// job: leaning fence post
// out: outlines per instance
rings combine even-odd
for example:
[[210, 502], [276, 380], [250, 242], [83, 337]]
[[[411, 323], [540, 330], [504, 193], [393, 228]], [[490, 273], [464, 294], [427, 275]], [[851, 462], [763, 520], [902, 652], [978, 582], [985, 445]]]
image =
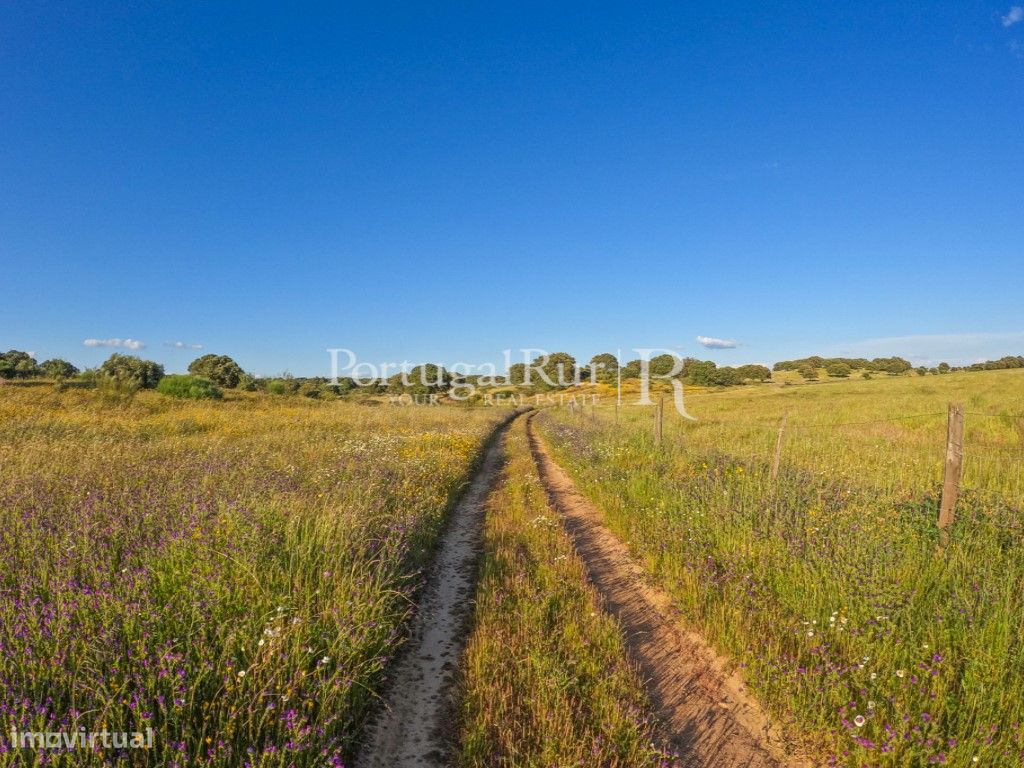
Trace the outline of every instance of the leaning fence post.
[[949, 407], [943, 489], [938, 521], [941, 537], [944, 543], [949, 539], [946, 529], [955, 521], [955, 509], [958, 498], [963, 465], [963, 443], [965, 419], [964, 405], [959, 403], [950, 403]]
[[780, 466], [782, 451], [784, 434], [787, 422], [788, 414], [784, 414], [779, 426], [774, 456], [770, 472], [770, 480], [774, 482], [777, 478]]
[[659, 446], [662, 443], [663, 433], [664, 398], [664, 395], [659, 399], [655, 415], [655, 425], [656, 441]]

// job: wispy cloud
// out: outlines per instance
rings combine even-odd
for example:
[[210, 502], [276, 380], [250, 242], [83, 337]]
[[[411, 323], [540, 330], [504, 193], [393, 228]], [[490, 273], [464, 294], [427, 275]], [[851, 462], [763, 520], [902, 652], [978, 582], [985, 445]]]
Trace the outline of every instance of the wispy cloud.
[[1001, 17], [1002, 26], [1008, 28], [1020, 22], [1024, 21], [1024, 6], [1012, 6], [1005, 15]]
[[200, 350], [204, 348], [204, 344], [192, 344], [180, 341], [176, 341], [172, 342], [169, 342], [165, 345], [177, 349], [181, 349]]
[[118, 338], [102, 339], [90, 338], [83, 341], [84, 346], [89, 347], [118, 347], [133, 350], [143, 349], [146, 346], [144, 342], [132, 339], [122, 339]]
[[900, 356], [918, 365], [932, 366], [944, 361], [958, 366], [1000, 357], [1011, 354], [1019, 356], [1024, 348], [1024, 332], [981, 332], [975, 333], [909, 335], [869, 339], [838, 345], [825, 353], [837, 356], [856, 357], [877, 357]]
[[710, 349], [733, 349], [739, 346], [737, 341], [704, 336], [697, 336], [696, 339], [703, 347]]

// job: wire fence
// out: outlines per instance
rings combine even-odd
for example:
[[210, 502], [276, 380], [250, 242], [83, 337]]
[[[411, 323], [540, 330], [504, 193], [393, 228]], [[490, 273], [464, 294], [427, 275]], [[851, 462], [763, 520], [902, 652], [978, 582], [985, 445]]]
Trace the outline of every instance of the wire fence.
[[[606, 428], [617, 426], [649, 431], [652, 440], [680, 450], [702, 453], [722, 453], [767, 467], [777, 463], [834, 479], [838, 483], [868, 487], [879, 496], [897, 500], [936, 497], [943, 492], [949, 472], [949, 410], [932, 410], [908, 414], [888, 414], [875, 418], [800, 419], [784, 412], [766, 416], [715, 414], [693, 422], [675, 414], [670, 402], [655, 402], [655, 407], [571, 404], [566, 407], [581, 425], [599, 424]], [[1024, 413], [991, 413], [963, 410], [964, 432], [954, 492], [973, 507], [1005, 511], [1014, 521], [991, 521], [1018, 530], [1024, 527], [1020, 511], [1024, 506]]]

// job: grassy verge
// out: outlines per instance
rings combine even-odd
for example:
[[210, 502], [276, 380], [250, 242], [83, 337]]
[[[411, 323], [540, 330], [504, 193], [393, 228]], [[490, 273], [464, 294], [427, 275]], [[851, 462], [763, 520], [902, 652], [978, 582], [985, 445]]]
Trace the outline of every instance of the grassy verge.
[[[1024, 756], [1024, 629], [1024, 549], [1018, 512], [969, 495], [962, 499], [950, 544], [941, 557], [936, 554], [935, 499], [924, 482], [919, 497], [886, 491], [884, 470], [862, 468], [857, 451], [849, 449], [844, 464], [862, 471], [839, 474], [817, 472], [813, 454], [809, 464], [785, 462], [777, 482], [769, 482], [767, 462], [745, 452], [741, 440], [711, 444], [700, 438], [701, 425], [658, 448], [652, 443], [649, 409], [644, 420], [615, 427], [609, 419], [587, 420], [553, 412], [544, 414], [542, 431], [577, 484], [605, 513], [607, 521], [696, 627], [746, 667], [751, 684], [766, 703], [832, 748], [834, 765], [919, 767], [933, 764], [999, 766], [1020, 765]], [[722, 432], [740, 434], [744, 422], [722, 413]], [[895, 442], [884, 448], [887, 459], [898, 464], [903, 446]], [[804, 409], [802, 417], [827, 415], [828, 402], [820, 413]], [[879, 490], [871, 483], [877, 472], [883, 481]]]
[[608, 766], [655, 766], [672, 764], [651, 746], [651, 729], [640, 681], [627, 659], [616, 622], [601, 611], [593, 591], [586, 583], [583, 567], [547, 501], [528, 448], [523, 421], [512, 426], [507, 443], [508, 460], [502, 483], [489, 500], [481, 578], [478, 587], [474, 629], [465, 654], [461, 723], [460, 766]]

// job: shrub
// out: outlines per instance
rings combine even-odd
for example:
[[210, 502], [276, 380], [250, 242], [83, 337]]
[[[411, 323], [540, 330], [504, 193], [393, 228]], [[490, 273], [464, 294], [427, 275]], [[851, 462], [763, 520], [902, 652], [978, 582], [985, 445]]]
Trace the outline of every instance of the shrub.
[[285, 395], [290, 393], [290, 387], [286, 381], [278, 379], [267, 382], [266, 387], [267, 392], [274, 395]]
[[243, 373], [238, 382], [237, 388], [243, 391], [253, 392], [258, 390], [258, 381], [254, 376], [248, 373]]
[[222, 390], [212, 381], [203, 377], [188, 375], [170, 375], [164, 377], [157, 386], [157, 391], [165, 395], [178, 398], [201, 399], [220, 399], [224, 396]]

